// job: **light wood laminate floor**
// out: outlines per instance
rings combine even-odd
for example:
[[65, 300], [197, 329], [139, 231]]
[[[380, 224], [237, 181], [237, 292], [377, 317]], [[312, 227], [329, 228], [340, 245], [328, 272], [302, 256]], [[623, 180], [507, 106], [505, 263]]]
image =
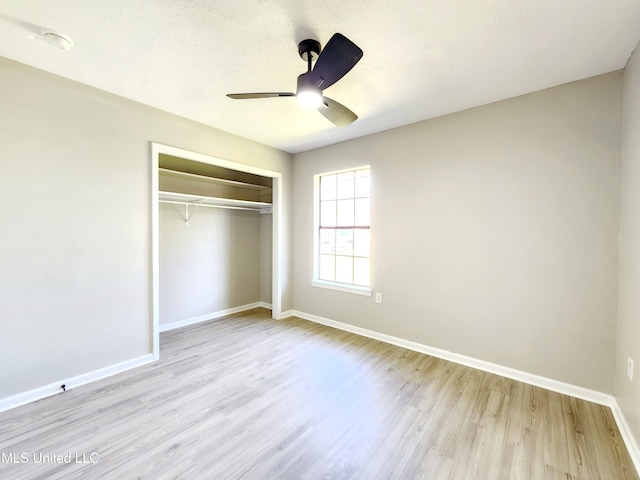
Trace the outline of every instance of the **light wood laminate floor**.
[[[268, 310], [256, 310], [161, 334], [161, 361], [0, 414], [0, 479], [30, 479], [293, 479], [427, 479], [431, 480], [500, 479], [568, 479], [639, 479], [608, 408], [380, 342], [294, 318], [274, 322]], [[50, 456], [71, 454], [70, 463], [58, 462]], [[27, 463], [7, 463], [10, 453], [18, 460], [26, 453]]]

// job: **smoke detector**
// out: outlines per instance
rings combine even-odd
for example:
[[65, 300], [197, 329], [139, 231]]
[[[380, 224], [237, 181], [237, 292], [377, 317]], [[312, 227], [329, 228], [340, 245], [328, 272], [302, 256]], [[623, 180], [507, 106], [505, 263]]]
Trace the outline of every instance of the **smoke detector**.
[[43, 39], [47, 41], [48, 44], [59, 49], [68, 50], [74, 46], [73, 40], [67, 36], [56, 32], [50, 31], [45, 31], [42, 36]]

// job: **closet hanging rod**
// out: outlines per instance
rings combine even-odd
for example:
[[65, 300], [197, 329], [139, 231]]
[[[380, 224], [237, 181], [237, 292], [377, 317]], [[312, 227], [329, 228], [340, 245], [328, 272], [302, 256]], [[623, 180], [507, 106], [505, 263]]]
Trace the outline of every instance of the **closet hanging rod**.
[[193, 206], [198, 205], [201, 207], [215, 208], [228, 209], [238, 210], [251, 211], [260, 213], [262, 209], [258, 208], [240, 207], [235, 206], [223, 205], [215, 205], [203, 203], [198, 203], [194, 202], [184, 201], [164, 200], [160, 199], [159, 203], [173, 204], [180, 205], [191, 205]]

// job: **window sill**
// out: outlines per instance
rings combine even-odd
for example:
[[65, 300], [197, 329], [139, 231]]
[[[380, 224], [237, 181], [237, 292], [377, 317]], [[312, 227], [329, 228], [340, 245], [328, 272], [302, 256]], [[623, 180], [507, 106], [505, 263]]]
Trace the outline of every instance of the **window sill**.
[[362, 287], [349, 285], [322, 281], [316, 280], [312, 282], [312, 286], [322, 288], [338, 291], [346, 293], [355, 294], [365, 296], [372, 296], [372, 290], [368, 287]]

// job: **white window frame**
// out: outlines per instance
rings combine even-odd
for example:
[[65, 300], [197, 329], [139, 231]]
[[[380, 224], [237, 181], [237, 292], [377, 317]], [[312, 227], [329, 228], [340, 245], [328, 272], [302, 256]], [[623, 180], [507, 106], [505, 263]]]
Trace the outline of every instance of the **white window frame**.
[[[322, 288], [348, 293], [366, 296], [372, 296], [371, 279], [370, 275], [370, 287], [323, 280], [319, 279], [319, 247], [320, 209], [320, 178], [324, 176], [360, 170], [371, 169], [370, 165], [362, 165], [364, 166], [353, 167], [335, 171], [325, 172], [314, 175], [314, 198], [313, 202], [314, 210], [313, 235], [314, 240], [313, 249], [313, 273], [312, 286]], [[369, 220], [369, 229], [371, 232], [371, 220]], [[371, 192], [368, 198], [371, 199]], [[369, 258], [371, 261], [371, 254]]]

